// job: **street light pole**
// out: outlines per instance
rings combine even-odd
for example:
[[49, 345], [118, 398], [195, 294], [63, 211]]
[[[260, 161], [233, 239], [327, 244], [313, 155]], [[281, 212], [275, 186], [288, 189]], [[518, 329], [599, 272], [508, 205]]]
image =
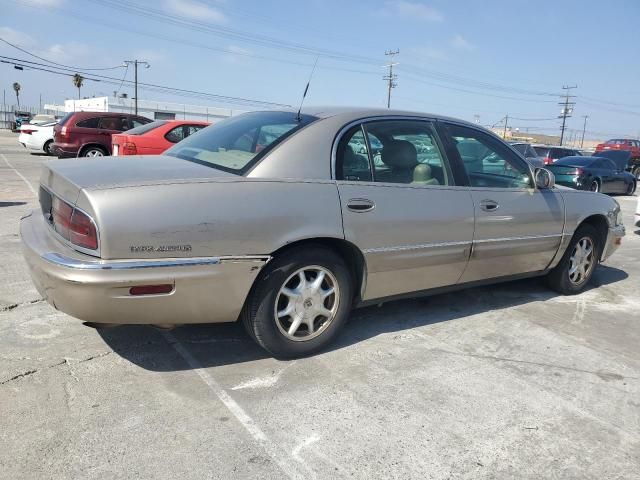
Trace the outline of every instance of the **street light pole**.
[[584, 122], [582, 135], [580, 147], [582, 150], [585, 135], [587, 119], [590, 117], [588, 115], [584, 115], [583, 118], [584, 118]]
[[128, 65], [134, 64], [134, 103], [135, 115], [139, 114], [138, 113], [138, 65], [143, 65], [147, 68], [151, 68], [149, 62], [136, 60], [125, 60], [123, 64]]

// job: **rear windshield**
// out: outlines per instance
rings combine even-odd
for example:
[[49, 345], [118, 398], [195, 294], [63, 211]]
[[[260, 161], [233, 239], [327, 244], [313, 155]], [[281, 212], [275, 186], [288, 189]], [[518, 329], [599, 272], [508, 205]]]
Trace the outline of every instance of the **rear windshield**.
[[165, 154], [229, 172], [242, 175], [251, 168], [271, 149], [298, 130], [318, 119], [308, 115], [302, 115], [298, 119], [296, 113], [290, 112], [252, 112], [226, 119], [188, 137], [168, 150]]
[[65, 125], [74, 114], [74, 112], [69, 112], [71, 113], [68, 113], [63, 117], [59, 120], [58, 124], [61, 126]]
[[627, 143], [627, 140], [621, 139], [613, 139], [605, 142], [605, 144], [615, 144], [615, 145], [619, 144], [623, 144]]
[[134, 128], [126, 131], [126, 135], [141, 135], [157, 128], [166, 124], [168, 122], [164, 120], [157, 120], [159, 121], [154, 121]]
[[533, 147], [536, 152], [538, 156], [543, 157], [547, 157], [547, 155], [549, 152], [549, 148], [547, 147]]
[[553, 165], [584, 166], [588, 166], [595, 161], [594, 157], [573, 157], [565, 157], [558, 160]]

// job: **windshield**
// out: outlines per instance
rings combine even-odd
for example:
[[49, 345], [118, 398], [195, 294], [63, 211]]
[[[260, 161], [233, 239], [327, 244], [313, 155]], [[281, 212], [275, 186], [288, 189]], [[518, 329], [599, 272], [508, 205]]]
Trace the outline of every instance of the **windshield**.
[[244, 174], [264, 156], [273, 147], [298, 130], [312, 122], [318, 118], [307, 115], [301, 115], [299, 121], [295, 112], [252, 112], [229, 118], [190, 136], [167, 151], [165, 154], [229, 172], [239, 174]]

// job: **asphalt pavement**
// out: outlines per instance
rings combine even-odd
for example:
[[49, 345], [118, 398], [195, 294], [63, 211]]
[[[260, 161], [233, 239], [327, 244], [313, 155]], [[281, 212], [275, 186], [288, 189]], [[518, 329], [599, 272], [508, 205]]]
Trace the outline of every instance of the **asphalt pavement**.
[[17, 142], [17, 135], [0, 130], [0, 478], [5, 479], [250, 479], [417, 479], [512, 478], [551, 479], [640, 479], [640, 230], [632, 224], [637, 197], [619, 197], [628, 231], [618, 252], [596, 271], [592, 288], [578, 296], [562, 297], [548, 290], [540, 280], [526, 280], [414, 300], [392, 302], [354, 312], [339, 341], [326, 352], [301, 360], [279, 361], [269, 357], [252, 342], [237, 324], [189, 326], [166, 332], [139, 326], [94, 330], [44, 303], [31, 283], [20, 249], [19, 218], [37, 207], [36, 193], [41, 164], [49, 158], [27, 153]]

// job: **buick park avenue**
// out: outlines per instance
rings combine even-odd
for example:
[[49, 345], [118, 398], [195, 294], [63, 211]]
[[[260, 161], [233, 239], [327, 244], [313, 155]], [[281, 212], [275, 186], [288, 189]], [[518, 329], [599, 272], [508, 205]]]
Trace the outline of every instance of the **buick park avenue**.
[[582, 292], [599, 264], [617, 249], [625, 232], [617, 201], [602, 194], [554, 186], [554, 174], [542, 168], [532, 169], [519, 153], [489, 131], [459, 120], [420, 113], [386, 110], [307, 109], [303, 114], [287, 111], [253, 112], [226, 119], [185, 139], [160, 156], [135, 156], [55, 160], [44, 165], [39, 188], [40, 209], [21, 220], [21, 238], [34, 284], [52, 306], [74, 317], [97, 324], [145, 324], [168, 325], [241, 321], [252, 338], [275, 357], [305, 356], [324, 347], [336, 337], [354, 307], [394, 298], [525, 277], [545, 276], [550, 287], [564, 295]]

